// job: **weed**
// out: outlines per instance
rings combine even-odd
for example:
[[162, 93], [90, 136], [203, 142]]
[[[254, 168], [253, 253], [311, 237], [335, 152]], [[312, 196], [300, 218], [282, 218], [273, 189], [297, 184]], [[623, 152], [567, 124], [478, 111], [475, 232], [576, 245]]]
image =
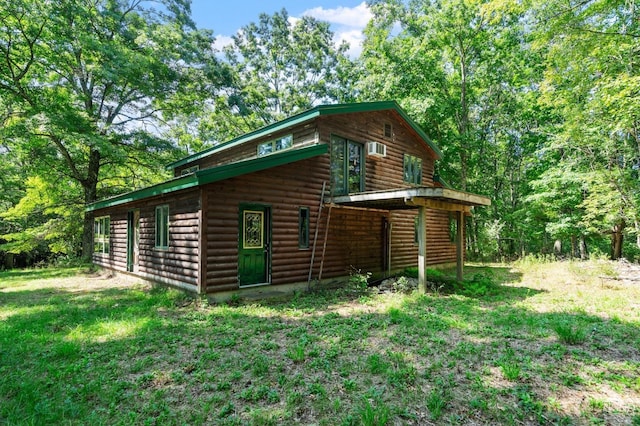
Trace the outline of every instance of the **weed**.
[[500, 363], [500, 367], [505, 378], [510, 381], [518, 381], [521, 377], [521, 367], [515, 362], [512, 361], [508, 362], [504, 362]]
[[286, 354], [287, 357], [296, 363], [299, 363], [304, 361], [306, 357], [305, 353], [305, 349], [304, 345], [298, 344], [297, 343], [294, 347], [290, 348], [287, 349]]
[[403, 314], [402, 310], [399, 309], [394, 307], [389, 309], [389, 317], [391, 324], [398, 324], [402, 322], [405, 317]]
[[365, 399], [362, 407], [360, 408], [358, 413], [363, 426], [384, 426], [389, 422], [391, 411], [387, 405], [380, 401], [379, 400], [375, 406], [370, 403], [368, 399]]
[[218, 413], [218, 418], [222, 418], [227, 417], [235, 413], [235, 407], [233, 403], [229, 402], [223, 406]]
[[437, 421], [442, 415], [445, 408], [447, 404], [447, 392], [441, 389], [433, 389], [427, 396], [426, 401], [426, 405], [431, 415], [432, 420]]
[[304, 401], [304, 397], [301, 393], [296, 391], [292, 391], [292, 392], [288, 394], [286, 399], [287, 405], [294, 406], [301, 405]]
[[368, 282], [371, 276], [370, 272], [363, 273], [360, 269], [356, 269], [352, 267], [349, 280], [349, 288], [357, 292], [366, 292], [368, 289]]
[[582, 344], [586, 340], [587, 334], [586, 329], [579, 325], [572, 324], [568, 322], [558, 322], [552, 326], [558, 337], [561, 342], [572, 345], [577, 345]]
[[242, 301], [242, 298], [239, 293], [233, 293], [226, 302], [227, 305], [231, 307], [239, 307]]
[[481, 273], [479, 274], [474, 274], [470, 280], [465, 280], [463, 284], [463, 289], [462, 293], [468, 296], [473, 297], [480, 297], [485, 296], [495, 289], [496, 285], [492, 277], [486, 274]]
[[469, 403], [472, 408], [483, 411], [487, 411], [489, 406], [487, 401], [483, 398], [475, 397], [477, 398], [472, 398]]
[[352, 379], [344, 379], [343, 382], [343, 387], [345, 390], [350, 392], [353, 391], [357, 390], [358, 386], [356, 381]]
[[410, 293], [415, 290], [415, 287], [410, 283], [408, 278], [405, 276], [400, 276], [395, 282], [394, 280], [393, 287], [394, 291], [401, 293], [407, 294]]
[[268, 358], [262, 355], [258, 355], [260, 356], [255, 357], [253, 361], [252, 371], [254, 376], [258, 377], [262, 377], [266, 375], [269, 371], [269, 367], [270, 363]]
[[311, 394], [324, 397], [327, 393], [326, 388], [320, 383], [317, 382], [315, 383], [310, 384], [308, 389], [310, 394]]
[[589, 409], [594, 412], [599, 412], [603, 411], [606, 405], [606, 401], [605, 401], [601, 399], [595, 398], [591, 397], [593, 398], [589, 398], [588, 403]]
[[372, 374], [384, 374], [389, 369], [390, 363], [383, 359], [382, 355], [377, 354], [373, 354], [367, 358], [367, 362], [369, 370]]

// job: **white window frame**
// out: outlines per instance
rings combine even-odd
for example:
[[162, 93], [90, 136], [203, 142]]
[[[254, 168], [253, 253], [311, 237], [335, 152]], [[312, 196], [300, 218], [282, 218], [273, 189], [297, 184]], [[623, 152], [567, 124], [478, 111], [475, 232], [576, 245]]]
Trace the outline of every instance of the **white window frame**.
[[155, 212], [155, 248], [160, 249], [165, 249], [169, 248], [169, 205], [161, 205], [156, 207]]
[[110, 250], [110, 216], [107, 215], [94, 218], [94, 253], [102, 255], [109, 254]]
[[403, 163], [403, 181], [410, 184], [417, 185], [422, 185], [422, 168], [423, 162], [422, 158], [409, 154], [405, 153]]
[[281, 151], [287, 150], [293, 148], [293, 134], [288, 134], [278, 138], [268, 141], [261, 143], [257, 146], [257, 156], [260, 157], [270, 155], [275, 153]]

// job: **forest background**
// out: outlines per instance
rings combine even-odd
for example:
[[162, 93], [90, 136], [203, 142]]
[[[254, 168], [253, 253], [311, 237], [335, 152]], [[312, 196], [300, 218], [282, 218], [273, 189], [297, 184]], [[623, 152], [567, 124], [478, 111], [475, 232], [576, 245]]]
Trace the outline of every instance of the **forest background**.
[[67, 0], [56, 2], [36, 0], [0, 0], [0, 268], [91, 256], [93, 217], [84, 211], [85, 204], [170, 178], [164, 164], [319, 104], [395, 99], [444, 152], [435, 172], [453, 188], [489, 196], [492, 206], [476, 210], [466, 229], [468, 259], [507, 260], [532, 254], [587, 258], [591, 254], [640, 259], [640, 15], [633, 0], [369, 0], [372, 16], [359, 57], [349, 57], [347, 44], [336, 45], [329, 24], [308, 16], [293, 21], [284, 10], [245, 25], [222, 51], [215, 50], [213, 32], [195, 27], [188, 0]]

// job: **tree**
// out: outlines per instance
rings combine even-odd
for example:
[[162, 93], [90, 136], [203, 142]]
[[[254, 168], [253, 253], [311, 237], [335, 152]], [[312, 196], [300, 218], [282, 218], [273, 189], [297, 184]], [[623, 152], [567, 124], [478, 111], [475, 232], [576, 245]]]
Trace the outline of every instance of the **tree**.
[[351, 62], [346, 56], [348, 46], [345, 42], [337, 48], [334, 43], [334, 35], [328, 24], [309, 16], [294, 20], [289, 17], [288, 12], [284, 9], [272, 15], [261, 14], [258, 22], [246, 25], [233, 36], [233, 43], [225, 48], [225, 55], [234, 72], [235, 81], [232, 89], [216, 100], [214, 114], [216, 125], [209, 126], [212, 133], [220, 139], [236, 136], [284, 118], [295, 113], [308, 109], [320, 103], [331, 103], [342, 99]]
[[[361, 60], [364, 69], [361, 90], [365, 99], [396, 98], [441, 148], [444, 157], [437, 167], [437, 173], [456, 188], [484, 194], [492, 198], [492, 208], [479, 210], [468, 223], [468, 245], [475, 254], [480, 255], [481, 246], [489, 246], [503, 254], [503, 249], [482, 241], [490, 238], [508, 241], [507, 254], [519, 253], [526, 239], [524, 230], [514, 218], [521, 207], [527, 180], [536, 168], [534, 154], [545, 141], [539, 130], [539, 125], [546, 113], [537, 107], [537, 94], [532, 89], [536, 84], [542, 58], [529, 48], [531, 34], [526, 30], [525, 5], [507, 1], [415, 0], [406, 3], [396, 0], [370, 2], [374, 16], [366, 30], [366, 39]], [[493, 235], [487, 235], [489, 228], [494, 230]]]
[[535, 12], [542, 25], [539, 29], [539, 44], [548, 52], [544, 83], [541, 87], [545, 105], [555, 109], [561, 118], [554, 135], [552, 147], [556, 152], [563, 152], [558, 165], [568, 172], [577, 174], [586, 187], [584, 200], [580, 206], [585, 211], [581, 222], [587, 230], [611, 235], [611, 258], [616, 259], [622, 256], [623, 239], [626, 229], [634, 225], [636, 234], [640, 236], [640, 184], [638, 171], [640, 164], [640, 72], [638, 57], [640, 50], [640, 25], [634, 2], [592, 0], [588, 1], [553, 1], [538, 4]]
[[[191, 19], [188, 2], [181, 0], [163, 0], [157, 3], [138, 0], [71, 0], [60, 2], [44, 2], [37, 0], [0, 0], [0, 99], [4, 105], [10, 105], [1, 136], [9, 141], [12, 152], [32, 159], [36, 163], [31, 173], [51, 182], [70, 179], [82, 190], [82, 203], [90, 203], [109, 192], [107, 179], [128, 180], [139, 167], [157, 166], [157, 159], [172, 152], [173, 145], [160, 137], [164, 113], [190, 99], [189, 94], [210, 91], [220, 83], [220, 73], [210, 48], [213, 39], [210, 32], [197, 31]], [[91, 255], [93, 219], [88, 212], [84, 217], [82, 240], [82, 256], [87, 257]], [[144, 182], [128, 183], [129, 189]], [[151, 6], [160, 3], [157, 10]]]

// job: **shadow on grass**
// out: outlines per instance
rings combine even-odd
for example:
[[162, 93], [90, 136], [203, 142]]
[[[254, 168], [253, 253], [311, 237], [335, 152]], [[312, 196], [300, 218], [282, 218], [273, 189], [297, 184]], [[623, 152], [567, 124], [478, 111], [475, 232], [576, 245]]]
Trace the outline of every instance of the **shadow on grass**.
[[[494, 302], [512, 302], [522, 300], [545, 291], [517, 285], [522, 282], [522, 273], [512, 268], [503, 266], [472, 266], [466, 265], [464, 269], [464, 278], [462, 282], [456, 281], [456, 268], [427, 269], [428, 293], [451, 295], [459, 295]], [[417, 268], [407, 268], [402, 275], [417, 278]]]
[[[9, 423], [88, 423], [245, 424], [288, 424], [320, 422], [356, 424], [363, 400], [391, 410], [394, 423], [425, 424], [433, 421], [424, 403], [424, 392], [446, 395], [445, 415], [486, 424], [519, 423], [585, 423], [585, 417], [565, 413], [548, 403], [553, 387], [593, 395], [593, 381], [638, 393], [632, 372], [638, 367], [624, 367], [626, 361], [639, 362], [638, 326], [582, 313], [537, 312], [504, 301], [520, 301], [532, 294], [528, 291], [513, 291], [518, 280], [508, 279], [498, 286], [498, 295], [482, 297], [449, 297], [436, 294], [399, 296], [399, 305], [378, 311], [364, 309], [374, 296], [340, 290], [297, 295], [285, 300], [254, 303], [250, 305], [200, 307], [196, 303], [180, 309], [183, 294], [170, 290], [108, 289], [81, 294], [53, 288], [7, 292], [17, 310], [0, 322], [0, 420]], [[554, 329], [556, 324], [567, 324], [586, 332], [582, 341], [572, 345], [562, 342]], [[592, 415], [607, 421], [616, 411], [605, 407]], [[253, 417], [272, 410], [278, 418], [262, 423]], [[596, 366], [607, 374], [591, 377], [584, 373]], [[353, 307], [338, 313], [327, 307]], [[510, 365], [510, 380], [500, 375]]]

